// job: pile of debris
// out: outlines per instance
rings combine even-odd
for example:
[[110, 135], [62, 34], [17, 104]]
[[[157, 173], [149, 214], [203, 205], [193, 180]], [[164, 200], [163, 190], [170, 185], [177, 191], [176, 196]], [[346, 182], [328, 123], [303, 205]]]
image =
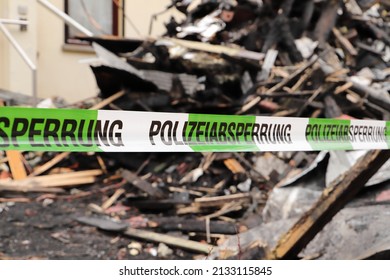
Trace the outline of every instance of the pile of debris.
[[[127, 91], [126, 98], [113, 103], [120, 108], [128, 110], [137, 110], [242, 114], [286, 116], [337, 117], [386, 119], [390, 108], [389, 87], [390, 38], [388, 5], [375, 3], [360, 5], [354, 1], [270, 1], [263, 2], [259, 1], [205, 1], [189, 10], [181, 1], [175, 1], [178, 8], [188, 16], [180, 25], [173, 20], [167, 26], [167, 36], [154, 40], [146, 40], [132, 52], [113, 54], [98, 46], [94, 47], [102, 63], [92, 66], [103, 97], [107, 97], [123, 88]], [[129, 48], [134, 48], [134, 44], [129, 44]]]
[[[389, 152], [324, 151], [319, 152], [150, 154], [146, 153], [123, 154], [29, 153], [7, 152], [2, 161], [2, 176], [14, 178], [0, 184], [1, 202], [42, 200], [42, 196], [23, 198], [15, 196], [15, 192], [51, 192], [50, 200], [84, 197], [105, 189], [103, 202], [88, 205], [88, 215], [75, 218], [80, 222], [106, 230], [119, 232], [134, 239], [157, 244], [162, 259], [168, 254], [179, 257], [180, 249], [201, 254], [200, 258], [294, 258], [298, 257], [336, 259], [388, 257], [390, 250], [388, 208], [390, 169]], [[82, 38], [92, 42], [98, 58], [91, 67], [101, 92], [101, 101], [91, 100], [68, 107], [123, 110], [275, 116], [347, 118], [390, 120], [390, 3], [386, 1], [311, 1], [282, 1], [173, 1], [173, 5], [187, 17], [183, 22], [169, 21], [165, 37], [141, 41], [94, 38]], [[130, 242], [126, 258], [150, 247], [137, 242]], [[77, 188], [69, 193], [62, 188], [93, 183], [99, 183], [85, 189]], [[360, 197], [351, 200], [360, 191]], [[306, 225], [305, 231], [299, 225]]]

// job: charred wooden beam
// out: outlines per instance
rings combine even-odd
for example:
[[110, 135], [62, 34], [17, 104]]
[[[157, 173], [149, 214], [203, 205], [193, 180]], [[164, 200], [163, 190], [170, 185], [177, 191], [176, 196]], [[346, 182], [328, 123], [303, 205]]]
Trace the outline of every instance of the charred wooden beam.
[[280, 238], [278, 243], [271, 254], [268, 258], [281, 259], [296, 259], [298, 255], [325, 225], [363, 188], [365, 184], [379, 169], [390, 157], [390, 150], [374, 150], [369, 152], [358, 161], [351, 169], [334, 180], [324, 191], [321, 197], [315, 205], [299, 219], [297, 223], [285, 234]]
[[209, 254], [212, 251], [213, 247], [212, 245], [202, 243], [190, 240], [185, 240], [187, 239], [172, 236], [164, 234], [157, 233], [149, 231], [131, 228], [129, 227], [122, 233], [125, 235], [131, 237], [149, 241], [160, 243], [164, 243], [171, 246], [181, 248], [186, 250], [193, 251], [205, 254]]
[[299, 62], [303, 59], [295, 44], [294, 37], [291, 30], [289, 17], [287, 17], [285, 13], [281, 13], [272, 21], [271, 26], [264, 43], [262, 48], [262, 52], [265, 53], [270, 49], [277, 46], [281, 46], [286, 50], [288, 50], [288, 54], [290, 59], [294, 62]]
[[326, 6], [325, 6], [321, 15], [316, 25], [314, 32], [314, 39], [319, 41], [320, 45], [324, 45], [327, 40], [332, 30], [336, 23], [336, 21], [338, 17], [338, 10], [341, 6], [342, 1], [338, 0], [332, 0], [330, 1], [326, 1]]
[[[204, 220], [186, 219], [181, 218], [177, 217], [167, 217], [165, 218], [161, 218], [153, 219], [153, 222], [157, 222], [156, 223], [155, 227], [157, 227], [161, 230], [166, 231], [172, 231], [195, 232], [206, 232], [206, 223]], [[210, 233], [221, 234], [237, 234], [237, 229], [235, 224], [226, 222], [216, 221], [209, 221]]]
[[115, 232], [119, 232], [126, 236], [143, 240], [166, 244], [188, 250], [206, 254], [210, 253], [213, 247], [212, 245], [202, 243], [194, 241], [159, 233], [127, 227], [127, 225], [123, 223], [114, 221], [113, 220], [93, 217], [77, 217], [75, 220], [81, 223], [96, 227], [103, 230]]
[[316, 55], [312, 56], [309, 61], [304, 64], [304, 65], [295, 71], [290, 75], [282, 80], [281, 82], [277, 84], [267, 91], [267, 93], [272, 93], [280, 90], [290, 82], [294, 79], [301, 75], [305, 70], [314, 65], [314, 64], [318, 59], [319, 57]]
[[128, 170], [123, 170], [122, 173], [122, 177], [128, 182], [146, 193], [150, 196], [156, 198], [164, 198], [165, 196], [164, 192], [159, 189], [154, 187], [148, 182], [144, 180], [143, 180], [134, 173]]
[[343, 114], [341, 109], [336, 101], [331, 95], [328, 95], [324, 97], [325, 111], [325, 117], [330, 118], [335, 118], [339, 117]]

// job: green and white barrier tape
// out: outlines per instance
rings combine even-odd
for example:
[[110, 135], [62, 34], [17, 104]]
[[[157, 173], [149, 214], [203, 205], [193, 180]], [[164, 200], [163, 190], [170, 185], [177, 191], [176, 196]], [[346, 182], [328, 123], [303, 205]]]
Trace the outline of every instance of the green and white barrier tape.
[[95, 110], [51, 109], [42, 109], [3, 107], [0, 110], [0, 149], [7, 150], [42, 151], [82, 151], [111, 152], [176, 152], [269, 151], [296, 151], [329, 150], [390, 149], [390, 122], [382, 121], [271, 117], [239, 116], [174, 113], [165, 113]]

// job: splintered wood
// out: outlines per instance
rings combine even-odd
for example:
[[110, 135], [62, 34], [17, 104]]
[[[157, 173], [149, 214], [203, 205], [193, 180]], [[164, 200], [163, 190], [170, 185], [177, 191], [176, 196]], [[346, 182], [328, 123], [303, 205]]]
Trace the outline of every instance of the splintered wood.
[[270, 93], [276, 92], [280, 90], [285, 86], [292, 80], [297, 77], [301, 75], [304, 71], [310, 67], [317, 61], [319, 57], [316, 55], [314, 55], [310, 60], [301, 67], [294, 72], [286, 78], [281, 81], [281, 82], [277, 84], [273, 87], [268, 90], [267, 92]]
[[68, 157], [70, 154], [70, 152], [62, 152], [54, 157], [54, 158], [42, 165], [37, 167], [33, 171], [28, 177], [37, 176], [45, 172], [56, 165], [57, 164]]
[[251, 194], [249, 193], [240, 193], [236, 194], [228, 195], [223, 196], [211, 197], [196, 198], [194, 204], [200, 207], [209, 207], [222, 206], [227, 203], [233, 202], [237, 203], [241, 203], [250, 202], [251, 198]]
[[232, 158], [224, 160], [224, 163], [229, 170], [234, 174], [243, 173], [245, 173], [245, 170], [239, 162], [233, 158]]
[[14, 179], [15, 180], [19, 180], [23, 179], [27, 177], [27, 173], [25, 167], [24, 168], [24, 163], [22, 159], [23, 157], [22, 153], [19, 151], [6, 151], [7, 156], [12, 175]]
[[54, 188], [58, 187], [65, 188], [83, 184], [90, 184], [96, 182], [96, 177], [102, 175], [102, 170], [89, 170], [87, 171], [79, 171], [61, 174], [46, 175], [37, 177], [31, 177], [15, 181], [10, 181], [0, 182], [0, 191], [28, 192], [33, 191], [44, 191], [48, 188]]
[[110, 104], [114, 101], [120, 98], [125, 95], [125, 91], [122, 90], [105, 99], [91, 107], [90, 110], [96, 110], [101, 109]]

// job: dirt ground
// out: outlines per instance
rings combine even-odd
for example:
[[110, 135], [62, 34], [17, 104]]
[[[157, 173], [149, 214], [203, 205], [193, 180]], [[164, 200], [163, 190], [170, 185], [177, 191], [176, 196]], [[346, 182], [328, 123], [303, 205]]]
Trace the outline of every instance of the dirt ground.
[[[157, 244], [142, 243], [143, 248], [139, 255], [129, 255], [128, 244], [134, 241], [119, 234], [102, 231], [90, 226], [83, 225], [74, 220], [77, 217], [89, 215], [88, 204], [93, 203], [101, 203], [102, 194], [96, 194], [87, 197], [70, 200], [55, 200], [49, 205], [45, 205], [44, 201], [24, 203], [0, 203], [0, 259], [104, 259], [150, 259], [158, 257], [146, 252], [148, 248], [156, 252]], [[189, 258], [188, 253], [176, 249], [173, 254], [167, 259]]]

